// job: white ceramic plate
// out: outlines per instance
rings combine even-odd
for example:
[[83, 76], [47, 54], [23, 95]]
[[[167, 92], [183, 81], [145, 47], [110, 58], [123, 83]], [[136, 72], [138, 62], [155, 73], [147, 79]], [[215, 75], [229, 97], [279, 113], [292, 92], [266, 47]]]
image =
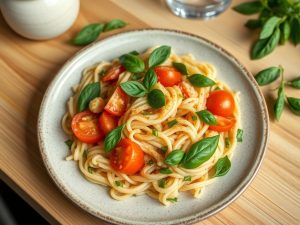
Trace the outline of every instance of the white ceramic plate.
[[[211, 42], [200, 37], [178, 31], [168, 30], [146, 29], [119, 34], [95, 43], [83, 49], [65, 64], [54, 79], [47, 90], [41, 105], [38, 124], [39, 144], [43, 159], [48, 172], [62, 192], [83, 209], [96, 216], [111, 223], [124, 224], [189, 224], [208, 217], [224, 208], [242, 193], [254, 177], [262, 161], [268, 137], [268, 117], [266, 105], [258, 86], [250, 73], [235, 58], [222, 48]], [[134, 197], [124, 201], [115, 201], [109, 196], [107, 188], [88, 182], [81, 174], [75, 163], [64, 160], [68, 152], [64, 142], [67, 138], [61, 127], [61, 119], [66, 109], [66, 101], [72, 93], [70, 88], [79, 82], [84, 68], [102, 60], [110, 60], [130, 51], [135, 50], [142, 52], [148, 48], [156, 45], [170, 45], [177, 54], [192, 53], [198, 60], [211, 63], [217, 68], [217, 78], [226, 82], [234, 90], [241, 92], [241, 107], [242, 127], [244, 131], [244, 141], [236, 147], [232, 160], [232, 168], [226, 176], [220, 178], [205, 189], [201, 199], [194, 199], [189, 194], [181, 193], [179, 197], [179, 202], [168, 207], [164, 206], [147, 196]]]

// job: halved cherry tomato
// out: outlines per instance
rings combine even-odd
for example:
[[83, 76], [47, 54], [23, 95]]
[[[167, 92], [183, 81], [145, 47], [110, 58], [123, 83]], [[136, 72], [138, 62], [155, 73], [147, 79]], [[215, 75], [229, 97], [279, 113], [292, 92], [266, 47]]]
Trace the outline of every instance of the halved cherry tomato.
[[117, 118], [108, 113], [109, 112], [104, 111], [100, 116], [99, 118], [99, 122], [100, 128], [104, 133], [105, 135], [109, 133], [112, 130], [117, 127], [118, 123]]
[[233, 118], [227, 118], [219, 116], [214, 115], [216, 116], [215, 117], [217, 121], [217, 125], [211, 125], [209, 126], [209, 130], [211, 130], [219, 132], [225, 132], [229, 130], [233, 127], [235, 123], [235, 119]]
[[121, 116], [125, 113], [129, 99], [126, 93], [119, 87], [118, 86], [110, 98], [108, 102], [104, 108], [107, 112], [115, 116]]
[[218, 90], [210, 93], [208, 99], [207, 97], [207, 101], [206, 106], [209, 111], [216, 115], [227, 117], [232, 115], [234, 110], [235, 106], [234, 100], [232, 94], [227, 91], [223, 90]]
[[113, 150], [110, 156], [110, 164], [114, 170], [130, 175], [137, 173], [143, 166], [144, 164], [144, 154], [142, 150], [139, 145], [138, 145], [129, 139], [125, 138], [120, 141], [120, 142], [117, 147]]
[[155, 67], [154, 70], [158, 77], [158, 81], [164, 86], [166, 87], [170, 87], [176, 85], [182, 81], [182, 74], [173, 67], [169, 66], [158, 66], [160, 67]]
[[94, 144], [101, 140], [104, 136], [103, 132], [99, 129], [98, 119], [98, 115], [93, 113], [89, 111], [85, 111], [77, 114], [73, 117], [71, 125], [72, 130], [76, 137], [82, 142], [90, 144]]
[[102, 78], [102, 82], [103, 81], [105, 82], [114, 80], [118, 79], [119, 75], [125, 71], [126, 69], [121, 65], [117, 65], [113, 66], [107, 70], [107, 71]]

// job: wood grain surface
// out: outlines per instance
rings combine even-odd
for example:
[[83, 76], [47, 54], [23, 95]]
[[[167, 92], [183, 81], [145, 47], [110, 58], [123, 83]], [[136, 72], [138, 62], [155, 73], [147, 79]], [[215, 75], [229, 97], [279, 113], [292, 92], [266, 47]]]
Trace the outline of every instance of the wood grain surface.
[[[76, 206], [58, 190], [45, 170], [39, 151], [37, 141], [36, 126], [39, 107], [44, 93], [49, 83], [66, 60], [79, 50], [79, 47], [71, 46], [68, 42], [82, 27], [90, 23], [109, 21], [114, 18], [120, 18], [130, 23], [125, 29], [119, 30], [103, 35], [102, 37], [127, 30], [150, 27], [169, 28], [177, 29], [199, 35], [219, 44], [235, 56], [253, 73], [270, 66], [282, 65], [285, 69], [285, 78], [290, 79], [300, 75], [300, 47], [295, 47], [290, 44], [277, 48], [275, 52], [262, 60], [251, 61], [249, 57], [249, 49], [257, 34], [249, 31], [243, 25], [248, 18], [234, 12], [230, 9], [220, 16], [210, 21], [190, 20], [179, 18], [171, 14], [162, 1], [154, 0], [82, 0], [80, 14], [75, 23], [69, 31], [57, 38], [46, 41], [33, 41], [22, 38], [11, 30], [0, 15], [0, 149], [0, 161], [1, 171], [0, 176], [19, 193], [53, 223], [68, 224], [106, 224], [100, 220], [90, 215]], [[290, 110], [286, 108], [279, 123], [274, 121], [272, 110], [269, 110], [270, 114], [271, 128], [270, 139], [266, 155], [259, 173], [244, 194], [224, 210], [198, 224], [300, 224], [300, 118], [292, 114]], [[272, 85], [263, 89], [269, 109], [273, 108], [275, 92], [269, 91], [277, 86]], [[300, 91], [287, 88], [287, 96], [300, 97]], [[233, 1], [233, 6], [240, 1]]]

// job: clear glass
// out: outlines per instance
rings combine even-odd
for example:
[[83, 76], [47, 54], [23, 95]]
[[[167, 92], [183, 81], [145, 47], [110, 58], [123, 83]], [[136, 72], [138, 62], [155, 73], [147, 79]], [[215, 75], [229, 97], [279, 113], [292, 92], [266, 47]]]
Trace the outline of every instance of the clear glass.
[[216, 16], [223, 12], [230, 4], [232, 0], [166, 0], [166, 3], [170, 9], [175, 15], [186, 18], [195, 18], [208, 19]]

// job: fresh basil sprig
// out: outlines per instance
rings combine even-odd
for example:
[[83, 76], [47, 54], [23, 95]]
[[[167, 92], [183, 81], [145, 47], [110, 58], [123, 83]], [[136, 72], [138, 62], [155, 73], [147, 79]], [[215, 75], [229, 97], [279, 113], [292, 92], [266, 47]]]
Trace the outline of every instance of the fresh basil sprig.
[[298, 89], [300, 89], [300, 77], [298, 77], [289, 82], [287, 83], [292, 87]]
[[100, 86], [99, 82], [94, 82], [96, 83], [87, 84], [81, 92], [78, 98], [77, 107], [78, 112], [81, 112], [85, 110], [88, 106], [90, 101], [95, 98], [100, 96], [101, 90], [100, 91]]
[[152, 68], [161, 64], [170, 56], [171, 51], [171, 47], [169, 46], [161, 46], [157, 48], [150, 54], [148, 61], [148, 64], [149, 68]]
[[169, 153], [164, 162], [169, 165], [178, 165], [181, 161], [183, 158], [185, 153], [182, 150], [178, 149], [176, 150], [174, 150], [170, 153]]
[[123, 91], [128, 95], [134, 97], [142, 97], [146, 95], [147, 91], [144, 86], [140, 83], [136, 81], [129, 81], [125, 82], [120, 84], [120, 85]]
[[207, 87], [212, 86], [216, 84], [214, 81], [207, 77], [203, 75], [199, 74], [195, 74], [187, 77], [190, 82], [193, 86], [200, 87]]
[[284, 81], [282, 80], [279, 88], [278, 89], [277, 97], [274, 107], [274, 109], [275, 118], [278, 122], [280, 118], [284, 108], [285, 99], [284, 86]]
[[217, 121], [213, 114], [207, 110], [203, 110], [196, 112], [196, 113], [203, 122], [209, 125], [216, 125], [217, 123]]
[[120, 28], [122, 28], [126, 26], [128, 24], [122, 20], [118, 19], [114, 19], [112, 20], [106, 24], [105, 25], [103, 31], [106, 32]]
[[282, 67], [270, 67], [268, 68], [263, 70], [258, 73], [255, 77], [256, 80], [259, 85], [262, 86], [269, 84], [276, 80], [282, 73], [283, 71]]
[[217, 148], [219, 141], [219, 139], [220, 135], [216, 135], [216, 136], [205, 138], [193, 144], [189, 150], [185, 155], [182, 161], [181, 166], [187, 169], [193, 169], [198, 167], [205, 162], [210, 159], [215, 152]]
[[213, 176], [218, 177], [219, 177], [223, 176], [227, 174], [231, 167], [231, 162], [227, 156], [224, 157], [219, 159], [216, 164], [215, 167], [215, 175]]
[[143, 81], [143, 84], [147, 90], [150, 90], [157, 82], [157, 76], [154, 70], [153, 69], [149, 69], [146, 73]]
[[291, 97], [287, 97], [287, 100], [290, 108], [295, 114], [300, 116], [300, 99], [298, 98]]
[[125, 126], [125, 124], [123, 124], [114, 129], [109, 133], [107, 135], [104, 141], [104, 149], [106, 153], [108, 153], [120, 142], [122, 134], [122, 132]]
[[153, 108], [156, 109], [160, 108], [166, 105], [166, 101], [165, 96], [161, 90], [157, 89], [154, 89], [150, 91], [147, 97], [148, 104]]
[[126, 54], [120, 57], [120, 63], [125, 67], [127, 71], [134, 73], [140, 73], [144, 71], [145, 67], [143, 60], [138, 56], [133, 54], [129, 54], [131, 53], [127, 54]]
[[184, 65], [186, 64], [174, 62], [172, 63], [173, 67], [174, 67], [183, 75], [188, 75], [187, 67]]
[[76, 45], [86, 45], [91, 43], [97, 39], [102, 31], [103, 31], [104, 25], [105, 24], [91, 24], [86, 26], [75, 36], [75, 37], [72, 41], [73, 44]]

